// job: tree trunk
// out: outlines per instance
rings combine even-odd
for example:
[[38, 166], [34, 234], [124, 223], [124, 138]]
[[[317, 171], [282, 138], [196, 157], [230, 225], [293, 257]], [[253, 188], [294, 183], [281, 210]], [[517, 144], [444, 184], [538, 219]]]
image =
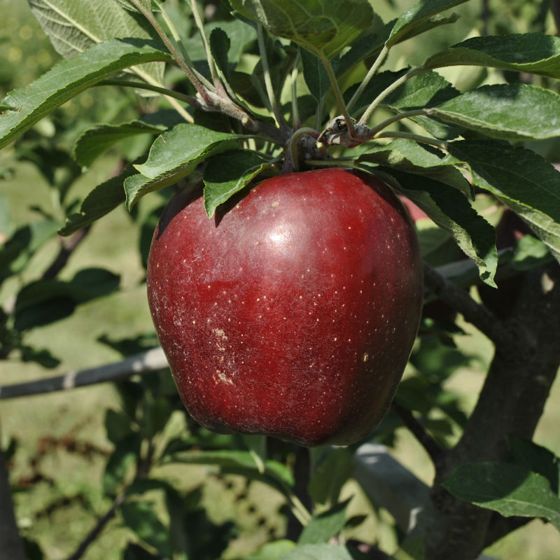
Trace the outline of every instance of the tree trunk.
[[0, 558], [15, 560], [25, 560], [25, 556], [23, 543], [20, 537], [16, 523], [9, 481], [9, 475], [3, 454], [0, 450]]
[[[560, 365], [560, 268], [554, 264], [546, 272], [532, 273], [523, 278], [524, 285], [510, 315], [505, 321], [505, 326], [512, 335], [511, 343], [497, 347], [490, 369], [474, 411], [457, 446], [450, 451], [438, 467], [431, 498], [436, 512], [428, 539], [427, 560], [472, 560], [478, 557], [484, 548], [492, 525], [500, 519], [495, 513], [478, 508], [454, 498], [439, 485], [458, 466], [464, 463], [502, 459], [506, 450], [507, 438], [511, 435], [528, 439], [532, 438]], [[517, 519], [511, 521], [511, 529], [520, 525]]]

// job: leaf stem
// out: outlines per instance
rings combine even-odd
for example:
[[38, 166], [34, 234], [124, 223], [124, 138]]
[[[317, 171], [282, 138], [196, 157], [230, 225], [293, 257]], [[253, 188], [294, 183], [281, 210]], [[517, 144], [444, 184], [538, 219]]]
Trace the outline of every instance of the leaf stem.
[[291, 506], [292, 511], [297, 520], [301, 523], [302, 526], [306, 526], [310, 521], [312, 517], [309, 511], [298, 497], [291, 491], [287, 496]]
[[212, 88], [212, 84], [201, 74], [194, 67], [183, 42], [173, 21], [169, 16], [164, 6], [159, 1], [155, 1], [156, 5], [160, 11], [163, 19], [175, 42], [178, 46], [184, 59], [202, 83], [208, 88]]
[[130, 0], [133, 5], [137, 8], [150, 24], [156, 32], [178, 65], [183, 71], [198, 93], [206, 103], [210, 103], [210, 99], [206, 88], [198, 78], [191, 67], [187, 63], [180, 52], [173, 43], [167, 36], [152, 13], [151, 9], [145, 7], [142, 3], [137, 0]]
[[[167, 88], [145, 83], [126, 80], [113, 79], [113, 80], [108, 79], [96, 84], [96, 86], [118, 86], [139, 89], [156, 92], [168, 97], [183, 101], [191, 105], [196, 105], [196, 101], [193, 97], [171, 90]], [[188, 116], [192, 119], [191, 115]]]
[[291, 94], [292, 116], [292, 123], [294, 128], [297, 129], [300, 125], [300, 117], [298, 100], [297, 95], [297, 81], [299, 73], [299, 64], [301, 57], [300, 52], [298, 51], [291, 74]]
[[197, 0], [191, 0], [191, 7], [196, 25], [201, 36], [205, 51], [213, 82], [217, 86], [219, 83], [219, 77], [216, 68], [214, 59], [209, 42], [204, 29], [204, 25]]
[[320, 53], [316, 53], [324, 67], [328, 77], [336, 100], [338, 111], [343, 117], [345, 120], [348, 130], [352, 133], [353, 129], [353, 122], [348, 112], [348, 110], [344, 101], [343, 95], [339, 85], [331, 63], [322, 52]]
[[408, 139], [416, 141], [416, 142], [435, 146], [439, 148], [446, 149], [448, 144], [446, 141], [406, 132], [396, 132], [388, 131], [377, 134], [375, 138], [397, 138]]
[[401, 120], [411, 118], [417, 116], [428, 115], [428, 111], [424, 109], [417, 109], [419, 110], [414, 110], [402, 112], [392, 116], [383, 121], [371, 129], [370, 134], [372, 138], [378, 135], [379, 133], [392, 124]]
[[370, 82], [386, 59], [388, 55], [390, 48], [385, 45], [381, 51], [360, 85], [346, 106], [349, 112], [352, 108], [359, 99]]
[[275, 94], [270, 72], [270, 68], [267, 55], [264, 37], [264, 31], [262, 25], [258, 22], [257, 27], [258, 46], [263, 69], [265, 85], [270, 107], [274, 116], [277, 126], [281, 127], [284, 121], [277, 98]]
[[421, 73], [427, 71], [423, 68], [413, 68], [394, 82], [374, 99], [363, 114], [359, 121], [359, 124], [366, 124], [373, 113], [388, 96], [404, 84], [411, 78]]

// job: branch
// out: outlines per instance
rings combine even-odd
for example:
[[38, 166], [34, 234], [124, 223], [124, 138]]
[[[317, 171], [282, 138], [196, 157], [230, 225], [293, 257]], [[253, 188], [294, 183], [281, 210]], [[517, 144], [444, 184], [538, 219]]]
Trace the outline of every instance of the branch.
[[440, 299], [458, 312], [462, 314], [465, 319], [476, 327], [499, 347], [508, 348], [518, 343], [517, 337], [514, 337], [494, 315], [484, 306], [475, 301], [467, 292], [460, 288], [449, 282], [438, 272], [427, 264], [424, 264], [424, 278], [426, 286]]
[[99, 518], [96, 524], [80, 544], [76, 550], [67, 560], [78, 560], [83, 557], [87, 550], [95, 541], [106, 527], [106, 526], [116, 514], [118, 510], [124, 502], [125, 498], [125, 494], [120, 494], [113, 502], [113, 503], [109, 509], [103, 516]]
[[90, 368], [79, 371], [73, 371], [61, 376], [5, 386], [0, 386], [0, 400], [17, 398], [59, 391], [64, 391], [106, 382], [113, 382], [128, 378], [133, 375], [154, 372], [168, 367], [166, 359], [160, 347], [133, 356], [121, 361], [94, 368]]
[[90, 230], [88, 226], [78, 231], [69, 238], [60, 238], [60, 244], [59, 251], [50, 265], [42, 275], [41, 280], [47, 280], [55, 278], [61, 270], [65, 267], [73, 253], [87, 236]]
[[407, 427], [427, 453], [435, 466], [439, 463], [443, 457], [444, 451], [442, 448], [427, 432], [425, 428], [414, 416], [411, 411], [394, 402], [393, 401], [392, 407], [402, 420], [403, 424]]
[[25, 555], [23, 543], [20, 537], [14, 513], [14, 509], [9, 480], [9, 475], [2, 451], [0, 449], [0, 557], [12, 560], [25, 560]]

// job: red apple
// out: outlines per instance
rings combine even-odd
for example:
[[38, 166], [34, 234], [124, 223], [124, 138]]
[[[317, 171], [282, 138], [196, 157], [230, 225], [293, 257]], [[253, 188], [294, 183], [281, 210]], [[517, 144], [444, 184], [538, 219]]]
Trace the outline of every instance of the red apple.
[[183, 402], [192, 416], [202, 425], [215, 430], [265, 434], [304, 445], [349, 444], [366, 436], [386, 412], [405, 367], [417, 331], [422, 302], [422, 271], [416, 236], [411, 221], [396, 196], [380, 180], [338, 168], [281, 175], [261, 182], [217, 219], [207, 219], [201, 197], [177, 195], [165, 210], [153, 239], [148, 268], [148, 296], [153, 319]]

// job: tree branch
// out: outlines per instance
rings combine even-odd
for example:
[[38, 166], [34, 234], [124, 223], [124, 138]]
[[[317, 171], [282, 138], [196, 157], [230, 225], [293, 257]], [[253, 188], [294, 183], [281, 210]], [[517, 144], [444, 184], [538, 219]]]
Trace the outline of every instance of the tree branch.
[[516, 344], [515, 338], [491, 312], [485, 307], [477, 302], [464, 290], [447, 281], [443, 276], [430, 266], [425, 264], [424, 267], [424, 276], [425, 284], [437, 297], [457, 311], [462, 314], [465, 319], [476, 327], [498, 346], [506, 348]]
[[[459, 442], [454, 449], [447, 453], [444, 460], [437, 470], [435, 486], [431, 496], [436, 512], [428, 534], [428, 557], [432, 560], [446, 560], [451, 557], [457, 560], [470, 560], [478, 555], [490, 539], [496, 539], [515, 529], [516, 525], [498, 526], [495, 514], [456, 499], [444, 490], [441, 484], [458, 465], [469, 462], [502, 460], [507, 450], [507, 440], [511, 435], [531, 440], [541, 415], [560, 365], [560, 325], [558, 321], [560, 310], [560, 268], [556, 263], [546, 268], [530, 272], [519, 278], [519, 294], [503, 324], [504, 328], [512, 333], [512, 337], [521, 343], [503, 347], [498, 346], [478, 401]], [[530, 334], [532, 345], [528, 346], [521, 341], [527, 340], [527, 333]]]
[[0, 400], [17, 398], [59, 391], [64, 391], [106, 382], [113, 382], [127, 378], [133, 375], [154, 372], [168, 367], [167, 361], [161, 348], [155, 348], [143, 353], [132, 356], [124, 360], [98, 367], [70, 372], [65, 375], [23, 383], [4, 386], [0, 386]]
[[0, 448], [0, 557], [12, 560], [26, 560], [23, 543], [20, 536], [16, 522], [9, 480], [9, 475], [3, 454]]
[[90, 227], [85, 227], [68, 238], [60, 238], [60, 245], [59, 250], [53, 261], [43, 274], [40, 280], [47, 280], [55, 278], [61, 270], [65, 267], [73, 253], [87, 236], [90, 230]]
[[443, 457], [444, 451], [441, 447], [427, 432], [425, 428], [414, 416], [412, 412], [393, 401], [392, 407], [402, 420], [403, 424], [407, 427], [427, 453], [435, 466], [439, 463]]
[[95, 541], [100, 535], [107, 525], [116, 514], [119, 508], [121, 507], [125, 500], [125, 495], [123, 494], [116, 497], [108, 511], [103, 516], [99, 518], [96, 524], [86, 536], [72, 555], [68, 557], [68, 560], [78, 560], [83, 557], [87, 550]]

